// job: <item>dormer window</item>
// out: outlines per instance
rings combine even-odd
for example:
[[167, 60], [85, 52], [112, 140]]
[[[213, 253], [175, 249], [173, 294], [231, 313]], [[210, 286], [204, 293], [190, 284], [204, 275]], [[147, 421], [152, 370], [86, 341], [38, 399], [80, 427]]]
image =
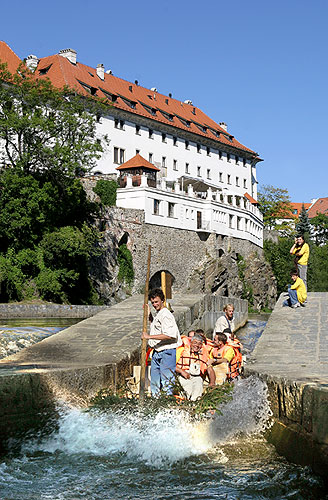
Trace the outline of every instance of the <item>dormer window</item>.
[[39, 69], [38, 72], [39, 70], [39, 75], [43, 75], [47, 74], [47, 73], [51, 67], [52, 65], [51, 63], [50, 65], [44, 68]]

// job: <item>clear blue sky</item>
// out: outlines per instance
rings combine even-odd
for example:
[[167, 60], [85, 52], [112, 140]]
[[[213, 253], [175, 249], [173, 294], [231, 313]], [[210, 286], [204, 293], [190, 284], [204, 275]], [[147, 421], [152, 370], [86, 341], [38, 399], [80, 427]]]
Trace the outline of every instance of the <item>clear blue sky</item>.
[[328, 196], [327, 153], [326, 149], [328, 128], [327, 81], [328, 2], [324, 0], [235, 0], [231, 2], [224, 0], [177, 0], [173, 1], [125, 0], [118, 1], [104, 0], [59, 0], [52, 2], [33, 0], [18, 0], [1, 4], [2, 27], [0, 35], [22, 59], [31, 53], [41, 57], [56, 53], [65, 48], [75, 48], [79, 61], [94, 67], [101, 62], [116, 75], [131, 81], [138, 80], [142, 86], [157, 87], [158, 91], [182, 100], [189, 99], [217, 122], [226, 121], [228, 129], [240, 142], [258, 152], [264, 160], [258, 167], [258, 183], [288, 189], [293, 202], [308, 202], [313, 198]]

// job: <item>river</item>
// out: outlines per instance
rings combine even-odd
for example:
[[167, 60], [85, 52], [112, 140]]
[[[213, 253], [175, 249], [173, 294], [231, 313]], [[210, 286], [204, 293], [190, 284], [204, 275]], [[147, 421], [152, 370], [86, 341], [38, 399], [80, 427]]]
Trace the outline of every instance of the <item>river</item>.
[[[263, 436], [263, 431], [270, 423], [271, 412], [267, 402], [265, 385], [256, 377], [249, 377], [236, 383], [233, 399], [222, 408], [222, 415], [217, 414], [213, 419], [196, 422], [180, 410], [159, 410], [156, 414], [128, 413], [124, 411], [113, 413], [86, 412], [81, 409], [59, 405], [60, 416], [58, 429], [47, 437], [33, 436], [21, 443], [21, 452], [0, 458], [0, 500], [43, 500], [176, 499], [278, 499], [327, 499], [325, 488], [321, 480], [308, 468], [290, 464], [276, 453], [273, 446], [267, 443]], [[265, 324], [265, 318], [256, 318], [250, 320], [245, 328], [238, 333], [247, 351], [251, 351]]]

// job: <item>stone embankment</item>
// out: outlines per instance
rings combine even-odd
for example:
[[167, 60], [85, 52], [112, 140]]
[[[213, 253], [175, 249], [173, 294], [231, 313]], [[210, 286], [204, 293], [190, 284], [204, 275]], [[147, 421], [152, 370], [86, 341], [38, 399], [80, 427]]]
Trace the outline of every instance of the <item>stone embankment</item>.
[[[6, 449], [7, 438], [23, 435], [31, 428], [43, 427], [55, 413], [56, 402], [61, 399], [67, 402], [85, 403], [102, 388], [110, 388], [114, 390], [125, 383], [126, 378], [132, 375], [133, 366], [139, 364], [140, 336], [142, 329], [142, 315], [143, 295], [136, 295], [120, 303], [104, 309], [92, 317], [84, 320], [12, 356], [0, 360], [0, 451]], [[216, 320], [222, 313], [223, 305], [228, 301], [235, 305], [236, 317], [236, 324], [239, 328], [246, 323], [248, 316], [247, 301], [239, 299], [197, 294], [189, 295], [175, 295], [171, 303], [180, 331], [185, 334], [190, 328], [202, 328], [208, 332], [212, 330]]]
[[307, 306], [294, 309], [282, 306], [284, 296], [280, 297], [263, 333], [246, 367], [246, 373], [259, 375], [267, 383], [275, 422], [267, 437], [276, 446], [277, 451], [292, 461], [304, 465], [311, 465], [313, 470], [327, 479], [328, 463], [328, 293], [309, 293]]

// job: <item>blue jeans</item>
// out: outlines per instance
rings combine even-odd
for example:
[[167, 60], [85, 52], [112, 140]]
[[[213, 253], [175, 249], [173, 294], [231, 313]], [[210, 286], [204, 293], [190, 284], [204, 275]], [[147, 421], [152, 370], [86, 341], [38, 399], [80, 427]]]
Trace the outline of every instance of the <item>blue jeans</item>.
[[162, 351], [158, 352], [154, 349], [153, 351], [151, 363], [151, 391], [152, 395], [156, 395], [162, 390], [168, 394], [172, 394], [172, 386], [174, 382], [175, 378], [176, 360], [176, 348], [172, 349], [166, 349]]
[[290, 288], [290, 286], [289, 284], [288, 290], [289, 298], [285, 301], [283, 302], [283, 306], [290, 306], [290, 307], [298, 302], [297, 293], [297, 291], [293, 289]]

